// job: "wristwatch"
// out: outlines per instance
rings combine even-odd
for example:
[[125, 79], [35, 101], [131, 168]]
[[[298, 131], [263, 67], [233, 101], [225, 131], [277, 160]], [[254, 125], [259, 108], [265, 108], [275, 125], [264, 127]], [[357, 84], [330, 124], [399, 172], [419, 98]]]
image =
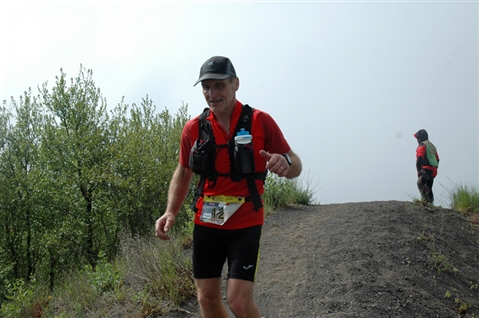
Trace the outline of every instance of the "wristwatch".
[[286, 160], [289, 166], [293, 165], [292, 164], [292, 162], [290, 156], [288, 154], [284, 153], [285, 154], [281, 154]]

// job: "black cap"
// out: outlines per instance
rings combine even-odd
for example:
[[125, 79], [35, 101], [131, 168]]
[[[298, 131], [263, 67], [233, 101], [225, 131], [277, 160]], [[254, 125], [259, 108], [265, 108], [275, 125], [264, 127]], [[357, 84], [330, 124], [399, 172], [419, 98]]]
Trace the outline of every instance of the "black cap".
[[214, 56], [207, 60], [202, 66], [200, 70], [200, 74], [198, 79], [193, 86], [195, 86], [200, 82], [204, 80], [210, 79], [214, 79], [219, 80], [225, 79], [231, 76], [235, 76], [236, 78], [236, 73], [232, 63], [228, 58], [220, 56]]

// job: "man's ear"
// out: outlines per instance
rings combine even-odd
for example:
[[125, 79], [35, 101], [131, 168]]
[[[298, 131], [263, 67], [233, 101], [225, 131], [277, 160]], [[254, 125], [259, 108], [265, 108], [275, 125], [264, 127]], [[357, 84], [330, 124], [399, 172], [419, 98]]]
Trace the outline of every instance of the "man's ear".
[[239, 88], [239, 79], [240, 78], [236, 77], [234, 83], [234, 87], [236, 92]]

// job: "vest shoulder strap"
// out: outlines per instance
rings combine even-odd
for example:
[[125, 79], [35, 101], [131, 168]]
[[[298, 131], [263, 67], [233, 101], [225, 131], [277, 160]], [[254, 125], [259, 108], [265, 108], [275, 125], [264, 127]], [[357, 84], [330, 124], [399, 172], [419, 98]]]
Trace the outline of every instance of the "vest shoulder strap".
[[[262, 173], [252, 173], [245, 176], [236, 172], [234, 161], [234, 137], [230, 141], [228, 148], [229, 148], [230, 166], [230, 177], [232, 180], [237, 182], [243, 178], [247, 178], [248, 187], [250, 192], [250, 196], [246, 201], [253, 201], [255, 210], [259, 209], [263, 206], [254, 179], [260, 179], [264, 182], [266, 178], [266, 172]], [[207, 118], [210, 114], [210, 109], [206, 107], [200, 115], [198, 129], [198, 138], [205, 141], [209, 140], [211, 145], [216, 149], [216, 145], [211, 125]], [[200, 196], [203, 196], [203, 188], [207, 179], [215, 182], [217, 175], [217, 173], [214, 167], [214, 158], [212, 159], [208, 175], [201, 175], [190, 207], [193, 211], [197, 212], [196, 204]], [[243, 128], [245, 130], [251, 132], [253, 115], [254, 109], [247, 104], [243, 104], [242, 111], [239, 120], [231, 136], [234, 136]]]

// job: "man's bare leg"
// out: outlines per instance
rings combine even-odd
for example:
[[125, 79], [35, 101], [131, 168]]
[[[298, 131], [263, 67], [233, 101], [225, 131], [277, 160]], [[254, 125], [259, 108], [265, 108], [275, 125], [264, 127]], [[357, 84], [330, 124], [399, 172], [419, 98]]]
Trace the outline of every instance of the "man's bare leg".
[[197, 296], [201, 311], [202, 316], [205, 318], [227, 318], [229, 317], [223, 303], [222, 298], [222, 282], [221, 278], [213, 278], [209, 279], [195, 279], [196, 286], [197, 290]]
[[228, 279], [227, 290], [227, 294], [228, 304], [231, 310], [237, 318], [260, 318], [260, 314], [259, 310], [253, 299], [254, 282], [238, 279]]

